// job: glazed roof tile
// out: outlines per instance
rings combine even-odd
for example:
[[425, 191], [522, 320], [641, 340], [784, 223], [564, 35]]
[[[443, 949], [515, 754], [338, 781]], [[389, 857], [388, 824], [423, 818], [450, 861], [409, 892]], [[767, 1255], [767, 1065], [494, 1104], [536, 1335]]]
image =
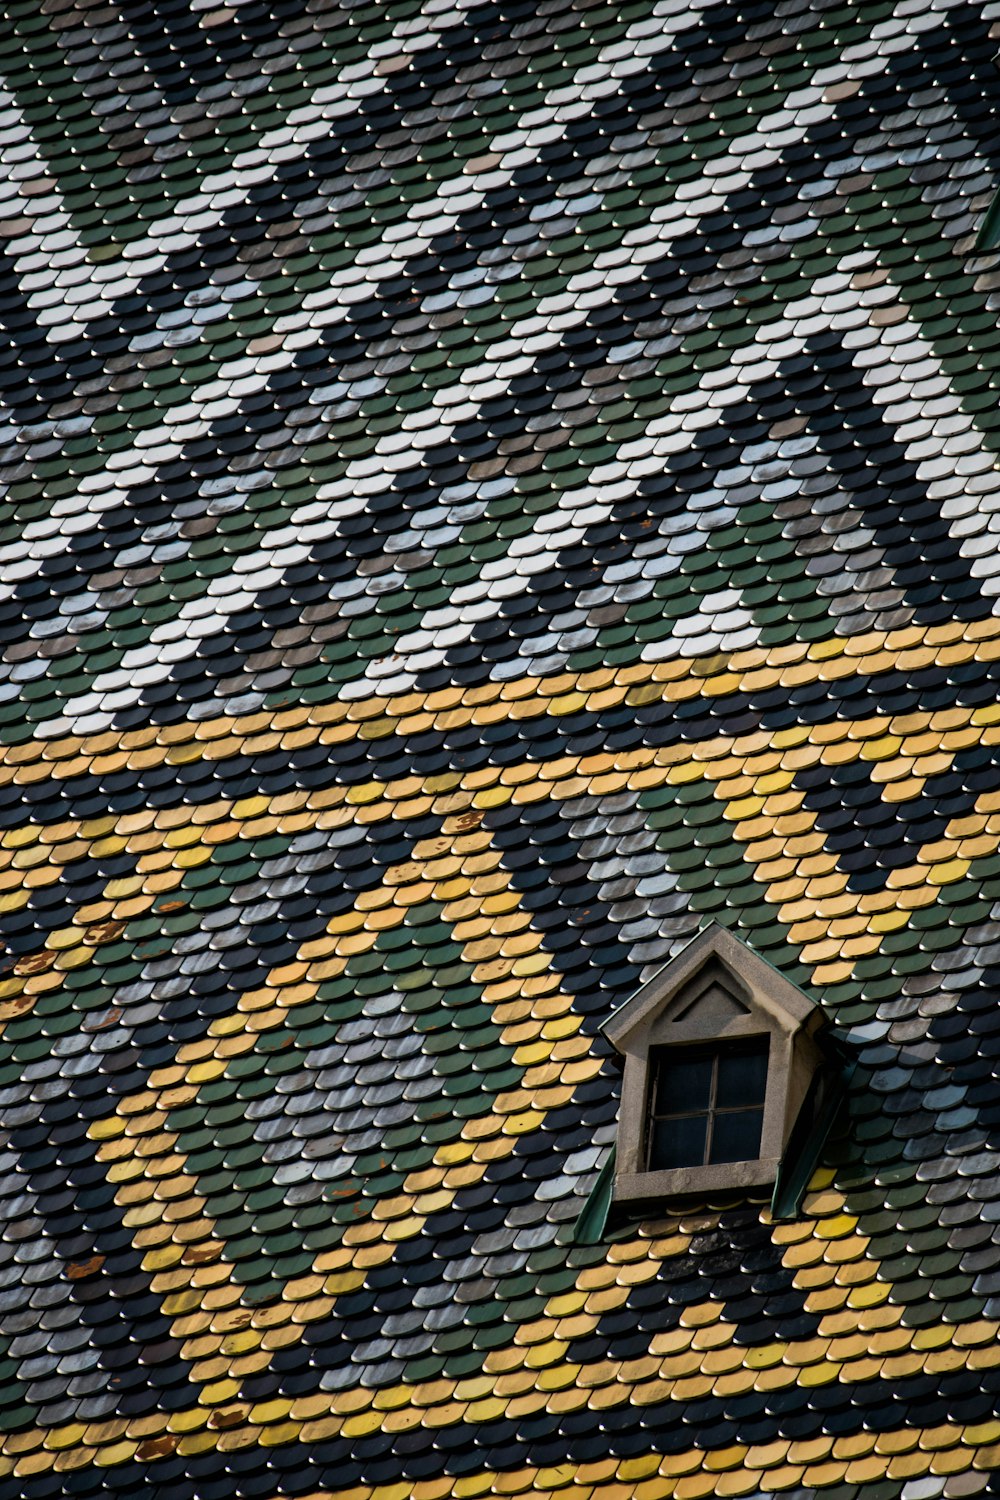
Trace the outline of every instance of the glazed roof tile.
[[[1000, 677], [997, 266], [974, 242], [996, 186], [996, 7], [986, 3], [592, 4], [157, 5], [148, 9], [7, 0], [0, 108], [0, 478], [6, 502], [0, 549], [0, 1497], [337, 1495], [354, 1500], [468, 1500], [487, 1495], [622, 1500], [823, 1493], [839, 1500], [933, 1500], [995, 1491], [1000, 1470], [1000, 1282], [996, 988], [1000, 971]], [[578, 1227], [615, 1137], [620, 1080], [600, 1023], [711, 917], [731, 928], [819, 1002], [857, 1064], [847, 1102], [795, 1221], [774, 1224], [764, 1201], [703, 1203], [588, 1235]]]

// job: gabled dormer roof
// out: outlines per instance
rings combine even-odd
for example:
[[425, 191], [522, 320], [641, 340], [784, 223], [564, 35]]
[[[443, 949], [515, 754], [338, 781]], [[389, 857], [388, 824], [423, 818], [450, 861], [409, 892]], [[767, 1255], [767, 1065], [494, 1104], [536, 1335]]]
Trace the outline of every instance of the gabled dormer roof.
[[731, 1036], [762, 1026], [792, 1034], [804, 1027], [813, 1033], [823, 1024], [823, 1011], [800, 988], [727, 929], [712, 921], [608, 1019], [602, 1029], [617, 1051], [630, 1052], [640, 1037], [644, 1046]]

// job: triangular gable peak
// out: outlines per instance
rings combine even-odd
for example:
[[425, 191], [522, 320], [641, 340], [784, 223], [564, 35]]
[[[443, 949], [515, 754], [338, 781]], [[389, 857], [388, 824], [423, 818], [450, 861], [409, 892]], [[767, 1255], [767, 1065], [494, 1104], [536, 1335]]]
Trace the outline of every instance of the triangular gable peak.
[[726, 929], [713, 922], [610, 1017], [603, 1030], [614, 1047], [622, 1053], [651, 1046], [737, 1036], [765, 1029], [792, 1035], [804, 1026], [811, 1032], [823, 1022], [822, 1012], [799, 988]]

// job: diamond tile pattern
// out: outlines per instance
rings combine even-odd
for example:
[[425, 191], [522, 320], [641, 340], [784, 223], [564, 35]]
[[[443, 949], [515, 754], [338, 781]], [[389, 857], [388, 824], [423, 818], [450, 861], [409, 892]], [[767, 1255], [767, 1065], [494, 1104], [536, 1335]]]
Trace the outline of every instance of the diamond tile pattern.
[[[1000, 1492], [1000, 328], [1000, 259], [973, 246], [1000, 175], [1000, 5], [976, 0], [717, 2], [354, 0], [5, 0], [0, 47], [0, 483], [0, 1498], [342, 1496], [354, 1500], [471, 1500], [488, 1495], [613, 1500], [772, 1495], [911, 1500]], [[709, 1203], [587, 1237], [576, 1226], [614, 1139], [619, 1078], [599, 1023], [713, 916], [819, 1000], [859, 1067], [797, 1221], [773, 1226], [765, 1201]]]

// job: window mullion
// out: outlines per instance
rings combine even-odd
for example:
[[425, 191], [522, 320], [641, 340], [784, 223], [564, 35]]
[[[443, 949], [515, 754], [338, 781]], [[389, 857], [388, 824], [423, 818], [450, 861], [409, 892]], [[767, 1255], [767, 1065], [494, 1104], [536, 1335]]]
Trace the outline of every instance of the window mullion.
[[711, 1161], [717, 1094], [717, 1086], [719, 1066], [719, 1055], [717, 1051], [712, 1059], [712, 1065], [709, 1096], [709, 1102], [706, 1129], [705, 1147], [703, 1161], [703, 1165], [708, 1165]]

